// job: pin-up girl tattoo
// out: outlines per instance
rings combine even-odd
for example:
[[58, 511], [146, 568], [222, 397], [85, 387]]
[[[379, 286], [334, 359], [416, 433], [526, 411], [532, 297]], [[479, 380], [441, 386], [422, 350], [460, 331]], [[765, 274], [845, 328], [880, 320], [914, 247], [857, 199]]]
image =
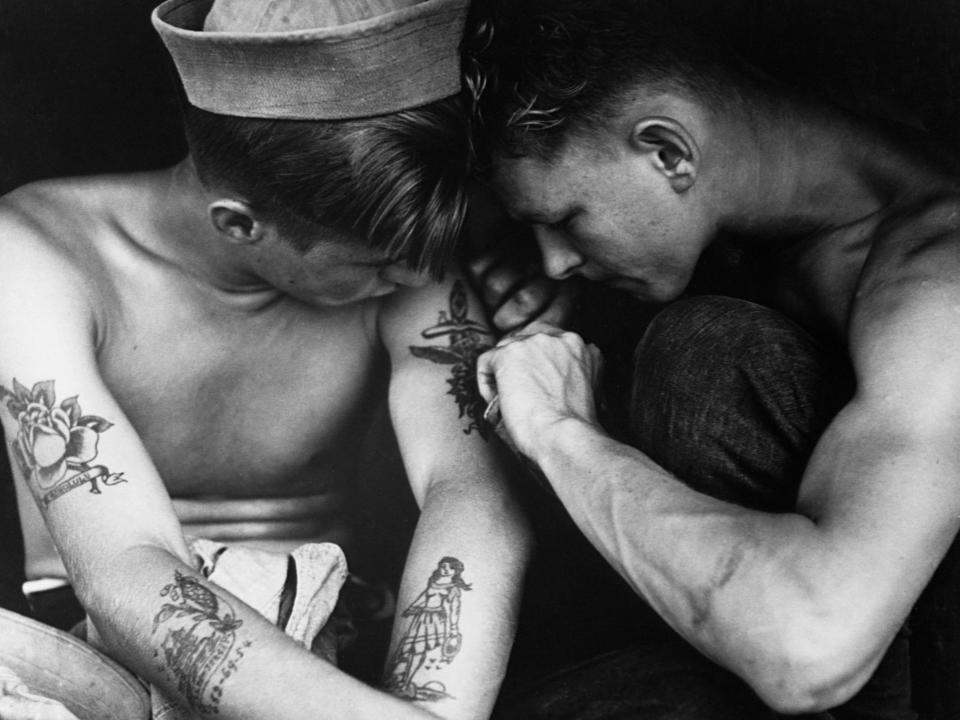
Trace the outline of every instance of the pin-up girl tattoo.
[[76, 396], [65, 398], [57, 406], [53, 380], [38, 382], [29, 390], [15, 379], [12, 384], [13, 390], [0, 385], [0, 400], [18, 424], [17, 436], [11, 440], [11, 455], [45, 507], [67, 493], [86, 484], [90, 485], [90, 493], [101, 494], [100, 486], [111, 486], [126, 481], [120, 473], [112, 473], [104, 466], [91, 464], [98, 454], [99, 437], [113, 425], [100, 416], [83, 414]]
[[464, 564], [454, 557], [444, 557], [439, 561], [437, 569], [432, 573], [426, 588], [402, 614], [411, 619], [391, 659], [388, 669], [387, 686], [394, 694], [414, 700], [438, 700], [450, 697], [443, 682], [436, 679], [426, 680], [431, 671], [439, 669], [453, 661], [461, 649], [462, 637], [459, 627], [461, 595], [472, 588], [460, 577], [464, 571]]

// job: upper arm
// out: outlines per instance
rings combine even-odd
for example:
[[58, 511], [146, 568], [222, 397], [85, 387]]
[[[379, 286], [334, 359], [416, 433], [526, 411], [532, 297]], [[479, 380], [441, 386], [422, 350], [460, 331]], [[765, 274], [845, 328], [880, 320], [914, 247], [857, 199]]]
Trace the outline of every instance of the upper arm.
[[0, 409], [11, 465], [21, 487], [29, 488], [74, 582], [82, 592], [88, 571], [127, 548], [139, 544], [155, 544], [184, 555], [183, 541], [168, 496], [144, 447], [98, 371], [95, 342], [96, 321], [85, 282], [64, 253], [15, 226], [3, 224], [0, 233], [5, 259], [0, 271]]
[[380, 334], [391, 359], [390, 412], [406, 468], [418, 500], [422, 501], [425, 484], [439, 478], [468, 477], [494, 468], [494, 436], [482, 418], [485, 407], [476, 385], [475, 370], [477, 357], [493, 344], [493, 335], [485, 321], [478, 302], [459, 275], [452, 274], [443, 282], [419, 289], [398, 292], [383, 310], [379, 320]]
[[[831, 543], [829, 563], [842, 579], [839, 592], [849, 587], [851, 604], [859, 604], [866, 622], [898, 623], [907, 613], [945, 553], [957, 530], [960, 513], [960, 226], [952, 225], [942, 207], [931, 207], [912, 220], [898, 222], [879, 240], [864, 271], [850, 323], [850, 353], [857, 380], [856, 394], [823, 435], [805, 473], [799, 509], [812, 518]], [[933, 222], [931, 211], [942, 221]]]

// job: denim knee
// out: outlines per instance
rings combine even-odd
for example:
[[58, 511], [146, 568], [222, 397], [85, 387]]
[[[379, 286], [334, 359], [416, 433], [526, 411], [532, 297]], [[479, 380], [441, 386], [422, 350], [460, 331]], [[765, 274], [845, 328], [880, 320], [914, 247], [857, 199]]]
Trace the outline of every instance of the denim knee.
[[717, 296], [698, 296], [670, 304], [653, 319], [635, 351], [629, 418], [628, 441], [696, 490], [752, 508], [783, 512], [793, 507], [801, 475], [818, 438], [852, 391], [851, 373], [843, 360], [786, 317], [769, 308], [733, 298]]

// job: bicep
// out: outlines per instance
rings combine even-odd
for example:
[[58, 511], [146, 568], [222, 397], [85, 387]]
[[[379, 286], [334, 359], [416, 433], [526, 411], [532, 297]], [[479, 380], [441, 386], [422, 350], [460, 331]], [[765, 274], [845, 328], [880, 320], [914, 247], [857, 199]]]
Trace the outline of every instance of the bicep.
[[158, 544], [176, 554], [185, 555], [178, 524], [165, 489], [137, 433], [103, 381], [98, 369], [89, 318], [80, 300], [51, 294], [30, 304], [29, 313], [10, 302], [0, 322], [0, 410], [12, 469], [32, 494], [73, 580], [81, 568], [89, 568], [137, 544]]
[[813, 519], [828, 542], [832, 557], [827, 559], [852, 592], [870, 587], [869, 600], [856, 600], [876, 609], [879, 617], [903, 617], [926, 584], [957, 531], [960, 508], [960, 361], [960, 332], [941, 304], [908, 297], [906, 301], [874, 305], [855, 317], [850, 350], [857, 378], [857, 394], [832, 422], [817, 445], [804, 476], [798, 509]]
[[476, 384], [476, 360], [493, 343], [493, 335], [483, 318], [478, 302], [462, 279], [455, 277], [401, 299], [381, 317], [381, 334], [391, 359], [390, 405], [391, 415], [406, 467], [419, 499], [423, 500], [420, 480], [435, 475], [438, 468], [447, 468], [468, 475], [489, 461], [493, 436], [482, 417], [485, 407]]

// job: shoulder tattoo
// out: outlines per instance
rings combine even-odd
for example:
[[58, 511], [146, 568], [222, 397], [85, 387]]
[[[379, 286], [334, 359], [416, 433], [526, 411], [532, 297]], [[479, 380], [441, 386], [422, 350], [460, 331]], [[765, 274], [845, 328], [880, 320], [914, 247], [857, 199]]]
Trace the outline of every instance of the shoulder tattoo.
[[474, 429], [486, 440], [489, 430], [487, 424], [482, 420], [485, 404], [479, 392], [476, 377], [477, 358], [491, 347], [492, 332], [484, 325], [469, 318], [469, 301], [461, 280], [456, 280], [452, 288], [449, 299], [449, 313], [441, 309], [437, 324], [421, 332], [422, 337], [427, 340], [446, 338], [448, 345], [410, 346], [411, 353], [416, 357], [451, 366], [451, 376], [446, 380], [449, 387], [447, 394], [452, 396], [457, 403], [460, 418], [466, 417], [468, 423], [463, 432], [469, 435]]

